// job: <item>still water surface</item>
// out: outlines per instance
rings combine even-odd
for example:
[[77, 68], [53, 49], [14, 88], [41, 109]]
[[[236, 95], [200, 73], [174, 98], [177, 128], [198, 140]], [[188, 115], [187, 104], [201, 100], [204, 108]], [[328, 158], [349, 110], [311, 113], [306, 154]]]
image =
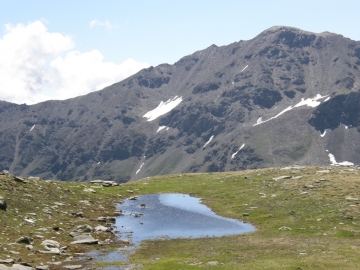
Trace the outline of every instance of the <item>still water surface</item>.
[[[136, 246], [123, 249], [117, 251], [99, 259], [102, 261], [112, 261], [127, 260], [127, 255], [122, 253], [128, 253], [134, 250], [143, 240], [154, 239], [181, 238], [217, 237], [234, 234], [241, 234], [254, 231], [255, 229], [252, 225], [232, 219], [222, 217], [217, 215], [209, 208], [199, 203], [201, 199], [182, 194], [153, 194], [149, 195], [141, 195], [138, 200], [126, 200], [116, 208], [123, 210], [123, 215], [116, 218], [116, 223], [117, 231], [120, 231], [119, 238], [128, 240]], [[140, 205], [145, 204], [145, 207]]]

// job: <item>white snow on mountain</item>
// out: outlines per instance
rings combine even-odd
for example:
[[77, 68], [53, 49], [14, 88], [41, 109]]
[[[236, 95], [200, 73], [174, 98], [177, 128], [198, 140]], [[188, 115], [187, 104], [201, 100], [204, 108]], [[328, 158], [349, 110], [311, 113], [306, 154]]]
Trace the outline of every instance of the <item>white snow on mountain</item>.
[[147, 121], [152, 121], [161, 116], [169, 112], [177, 106], [182, 102], [182, 97], [175, 96], [174, 98], [170, 99], [165, 102], [161, 101], [159, 105], [154, 109], [150, 111], [147, 112], [143, 117], [147, 118]]
[[242, 72], [249, 66], [247, 65], [240, 71]]
[[214, 137], [214, 136], [213, 134], [205, 144], [203, 147], [203, 149], [211, 142]]
[[168, 127], [164, 126], [159, 126], [158, 130], [155, 132], [157, 133], [162, 130]]
[[317, 101], [320, 99], [327, 97], [328, 96], [322, 96], [319, 94], [318, 94], [313, 98], [309, 98], [305, 100], [304, 98], [297, 104], [293, 107], [307, 106], [312, 107], [316, 107], [321, 104], [321, 101]]
[[245, 145], [246, 144], [242, 144], [242, 145], [237, 152], [233, 153], [231, 157], [232, 160], [237, 154]]
[[136, 172], [137, 175], [139, 173], [141, 169], [144, 164], [145, 163], [142, 163], [139, 168]]
[[285, 109], [273, 117], [269, 118], [268, 120], [262, 121], [262, 117], [261, 116], [253, 126], [259, 125], [274, 119], [278, 117], [286, 112], [298, 107], [305, 106], [314, 107], [312, 108], [316, 107], [321, 104], [321, 101], [317, 101], [324, 98], [328, 96], [322, 96], [319, 94], [318, 94], [313, 98], [309, 98], [305, 100], [303, 97], [302, 100], [300, 102], [293, 106], [290, 106]]
[[354, 166], [354, 163], [348, 161], [338, 162], [336, 160], [333, 154], [329, 153], [328, 156], [329, 156], [331, 165], [336, 166]]
[[324, 137], [328, 129], [325, 129], [323, 133], [322, 133], [319, 131], [321, 137]]

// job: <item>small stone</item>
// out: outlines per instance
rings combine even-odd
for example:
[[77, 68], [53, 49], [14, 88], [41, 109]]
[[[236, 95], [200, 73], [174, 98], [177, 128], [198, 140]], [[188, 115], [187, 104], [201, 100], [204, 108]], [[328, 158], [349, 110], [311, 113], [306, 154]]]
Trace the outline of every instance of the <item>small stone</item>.
[[14, 262], [14, 260], [12, 259], [7, 259], [3, 260], [0, 260], [0, 263], [5, 264], [13, 264]]
[[78, 226], [73, 231], [73, 232], [84, 233], [89, 233], [93, 231], [93, 229], [90, 225], [86, 224]]
[[94, 189], [90, 188], [84, 188], [84, 190], [82, 191], [92, 193], [96, 193], [96, 191]]
[[280, 177], [271, 178], [276, 181], [287, 179], [290, 179], [292, 177], [290, 176], [278, 176]]
[[278, 229], [282, 231], [287, 231], [291, 230], [291, 228], [284, 226], [283, 226]]
[[74, 256], [70, 256], [68, 257], [64, 260], [65, 261], [63, 262], [72, 261], [73, 257]]
[[50, 269], [49, 266], [45, 265], [39, 265], [41, 266], [36, 266], [36, 270], [49, 270]]
[[243, 216], [250, 216], [250, 214], [248, 213], [243, 213]]
[[98, 240], [93, 238], [91, 235], [81, 235], [74, 237], [74, 239], [76, 241], [71, 242], [71, 244], [98, 244]]
[[84, 267], [81, 265], [66, 265], [68, 266], [63, 266], [64, 269], [80, 269]]
[[20, 177], [16, 176], [14, 176], [14, 180], [17, 182], [24, 183], [26, 183], [29, 182], [24, 179]]
[[33, 270], [34, 268], [30, 266], [27, 266], [19, 264], [13, 264], [11, 268], [9, 269], [20, 270]]
[[6, 212], [7, 208], [7, 203], [5, 199], [1, 196], [0, 197], [0, 210], [5, 210]]
[[83, 212], [79, 212], [72, 214], [76, 217], [78, 217], [83, 218], [84, 216]]
[[329, 170], [318, 170], [320, 171], [316, 171], [316, 173], [328, 173], [331, 171]]
[[103, 222], [109, 221], [112, 222], [116, 222], [116, 217], [111, 217], [107, 216], [109, 217], [100, 217], [96, 218], [96, 221]]
[[101, 225], [98, 226], [97, 226], [93, 229], [97, 232], [110, 232], [111, 230], [112, 229]]
[[118, 240], [119, 242], [124, 244], [128, 244], [131, 242], [129, 240], [125, 239], [122, 239]]
[[34, 243], [33, 238], [26, 236], [25, 236], [18, 238], [16, 241], [16, 243], [21, 244], [33, 245]]

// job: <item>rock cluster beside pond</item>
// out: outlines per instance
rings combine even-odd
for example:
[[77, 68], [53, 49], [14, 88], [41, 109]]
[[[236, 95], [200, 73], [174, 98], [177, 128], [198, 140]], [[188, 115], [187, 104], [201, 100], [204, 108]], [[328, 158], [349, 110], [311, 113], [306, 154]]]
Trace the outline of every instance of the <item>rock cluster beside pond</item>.
[[[44, 181], [37, 177], [26, 178], [12, 175], [3, 170], [0, 174], [0, 191], [14, 191], [16, 195], [10, 193], [6, 197], [0, 192], [0, 211], [7, 211], [2, 215], [14, 215], [14, 225], [0, 228], [7, 237], [7, 242], [0, 241], [1, 254], [5, 256], [0, 255], [0, 270], [14, 269], [23, 270], [37, 269], [42, 270], [52, 269], [51, 265], [55, 265], [59, 269], [83, 269], [84, 265], [76, 264], [70, 265], [69, 262], [73, 261], [75, 257], [84, 255], [70, 250], [79, 250], [81, 245], [101, 245], [110, 243], [113, 236], [115, 217], [122, 214], [122, 210], [114, 210], [114, 217], [108, 214], [110, 210], [98, 204], [99, 211], [94, 210], [90, 205], [94, 203], [90, 198], [83, 198], [76, 203], [70, 203], [65, 198], [77, 194], [56, 181], [50, 180]], [[26, 201], [36, 202], [37, 207], [24, 213], [22, 208], [17, 205], [17, 195], [26, 205]], [[115, 187], [119, 185], [113, 181], [96, 180], [93, 184], [99, 188], [106, 187]], [[37, 266], [26, 263], [27, 257], [31, 263], [31, 257], [44, 260], [47, 265], [42, 264]], [[47, 218], [58, 224], [36, 226], [44, 223]], [[87, 185], [75, 184], [74, 188], [85, 187], [81, 196], [85, 195]], [[21, 235], [22, 227], [26, 227], [30, 235]], [[94, 211], [107, 215], [105, 216], [98, 215], [98, 218], [89, 218], [94, 215]], [[59, 202], [50, 197], [52, 192], [56, 193]], [[65, 215], [70, 220], [64, 224], [61, 216]], [[14, 242], [9, 242], [12, 237], [8, 233], [15, 235]], [[38, 200], [39, 194], [43, 194], [44, 200]], [[85, 223], [87, 215], [90, 222], [91, 226]], [[40, 193], [32, 193], [35, 188]], [[62, 237], [55, 237], [61, 233]], [[75, 221], [70, 221], [72, 216]], [[63, 202], [59, 198], [64, 198]]]

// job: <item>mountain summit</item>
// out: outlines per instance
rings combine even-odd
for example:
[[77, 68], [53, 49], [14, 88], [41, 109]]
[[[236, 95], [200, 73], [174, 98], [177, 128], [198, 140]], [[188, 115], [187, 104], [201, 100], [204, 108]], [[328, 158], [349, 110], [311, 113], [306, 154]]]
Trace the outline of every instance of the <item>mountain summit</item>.
[[214, 45], [184, 57], [173, 65], [164, 64], [142, 70], [133, 76], [97, 92], [64, 101], [49, 101], [30, 106], [0, 102], [0, 169], [7, 169], [12, 173], [26, 176], [33, 175], [48, 179], [73, 180], [82, 181], [100, 178], [120, 182], [161, 174], [191, 172], [210, 172], [262, 167], [292, 165], [343, 165], [360, 164], [360, 153], [356, 147], [360, 137], [360, 43], [329, 32], [317, 34], [290, 27], [277, 26], [266, 30], [253, 39], [219, 47]]

